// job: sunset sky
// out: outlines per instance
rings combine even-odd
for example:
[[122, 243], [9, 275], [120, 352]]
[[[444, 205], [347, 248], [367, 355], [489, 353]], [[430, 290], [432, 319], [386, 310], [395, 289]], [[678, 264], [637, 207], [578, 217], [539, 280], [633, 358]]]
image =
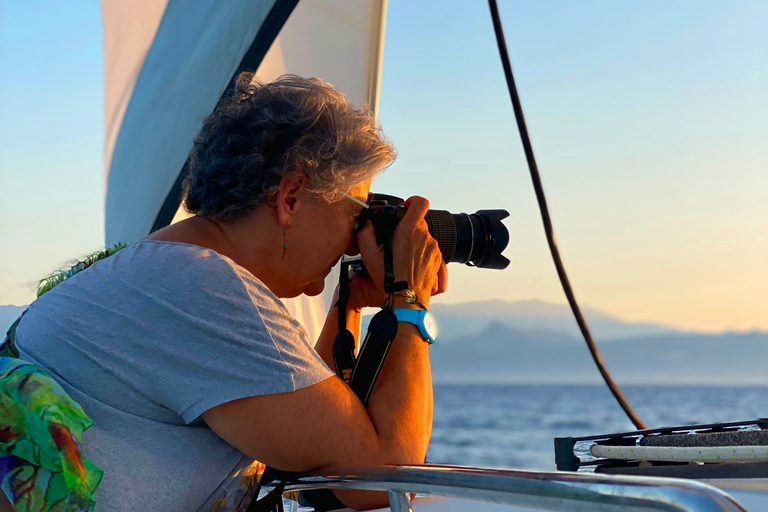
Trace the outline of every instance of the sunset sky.
[[[768, 3], [763, 1], [579, 2], [559, 1], [517, 2], [499, 1], [511, 59], [565, 265], [580, 303], [627, 320], [657, 322], [687, 329], [710, 331], [768, 329], [768, 30]], [[509, 269], [501, 272], [450, 265], [449, 291], [439, 301], [458, 302], [488, 298], [565, 302], [546, 244], [506, 88], [486, 2], [421, 2], [389, 0], [379, 118], [400, 153], [396, 163], [375, 182], [373, 190], [405, 196], [418, 193], [431, 199], [434, 208], [471, 212], [484, 208], [506, 208], [510, 213]], [[33, 298], [34, 282], [65, 263], [103, 247], [102, 87], [101, 21], [98, 2], [40, 2], [0, 2], [0, 304], [28, 304]]]

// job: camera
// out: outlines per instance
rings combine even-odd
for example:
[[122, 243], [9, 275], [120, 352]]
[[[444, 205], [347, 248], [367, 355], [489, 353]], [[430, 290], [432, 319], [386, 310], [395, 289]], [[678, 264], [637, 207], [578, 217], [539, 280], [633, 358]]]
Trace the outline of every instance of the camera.
[[[447, 211], [430, 209], [424, 217], [430, 234], [436, 239], [445, 263], [456, 262], [483, 268], [504, 269], [511, 262], [501, 254], [508, 244], [509, 232], [501, 221], [510, 215], [506, 210], [480, 210], [473, 214], [454, 214]], [[378, 243], [383, 244], [386, 237], [391, 238], [398, 223], [404, 217], [407, 210], [403, 205], [404, 200], [398, 197], [384, 194], [370, 194], [367, 203], [369, 207], [358, 216], [355, 225], [355, 231], [359, 230], [371, 219]]]

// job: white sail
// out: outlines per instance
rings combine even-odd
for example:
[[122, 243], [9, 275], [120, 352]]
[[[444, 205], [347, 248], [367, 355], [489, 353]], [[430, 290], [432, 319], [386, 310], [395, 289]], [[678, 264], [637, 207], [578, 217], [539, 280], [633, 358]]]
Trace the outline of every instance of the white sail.
[[[105, 179], [106, 183], [105, 234], [107, 244], [136, 241], [149, 234], [175, 185], [191, 148], [193, 139], [221, 96], [255, 40], [269, 47], [257, 69], [257, 80], [269, 81], [285, 73], [320, 77], [340, 87], [355, 104], [367, 103], [376, 110], [382, 50], [386, 0], [302, 0], [293, 8], [295, 1], [275, 0], [133, 0], [102, 0], [105, 66]], [[324, 299], [302, 296], [285, 302], [315, 340], [319, 332], [325, 309]], [[334, 286], [326, 286], [326, 303]], [[286, 22], [280, 12], [291, 13]], [[268, 33], [280, 33], [266, 41]]]

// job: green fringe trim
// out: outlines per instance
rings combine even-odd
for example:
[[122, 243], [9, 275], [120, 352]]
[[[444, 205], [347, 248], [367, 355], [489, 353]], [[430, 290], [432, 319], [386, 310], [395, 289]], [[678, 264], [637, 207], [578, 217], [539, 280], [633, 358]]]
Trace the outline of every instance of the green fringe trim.
[[58, 270], [48, 277], [39, 281], [37, 288], [37, 297], [39, 297], [70, 277], [87, 268], [98, 261], [99, 261], [114, 254], [128, 245], [124, 243], [118, 243], [116, 245], [94, 253], [77, 263], [67, 270]]

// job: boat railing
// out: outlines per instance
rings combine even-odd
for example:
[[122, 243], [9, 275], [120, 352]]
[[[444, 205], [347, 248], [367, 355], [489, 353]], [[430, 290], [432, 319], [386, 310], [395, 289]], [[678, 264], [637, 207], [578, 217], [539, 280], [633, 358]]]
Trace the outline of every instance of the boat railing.
[[324, 489], [338, 489], [380, 491], [388, 492], [391, 512], [407, 512], [412, 510], [411, 493], [510, 505], [559, 512], [635, 512], [646, 511], [689, 512], [746, 512], [744, 508], [731, 496], [717, 488], [695, 481], [678, 479], [557, 472], [539, 472], [516, 470], [499, 470], [437, 465], [387, 466], [354, 470], [337, 475], [321, 476], [304, 476], [286, 485], [285, 492]]

